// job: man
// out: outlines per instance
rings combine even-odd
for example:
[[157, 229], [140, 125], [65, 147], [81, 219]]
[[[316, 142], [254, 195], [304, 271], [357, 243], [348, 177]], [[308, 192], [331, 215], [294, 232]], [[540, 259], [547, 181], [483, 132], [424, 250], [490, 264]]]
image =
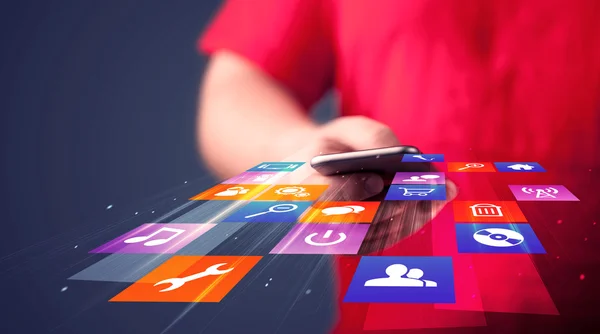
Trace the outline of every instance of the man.
[[[549, 170], [561, 171], [564, 183], [582, 176], [572, 172], [573, 160], [591, 170], [600, 165], [598, 128], [600, 119], [600, 2], [593, 0], [569, 1], [445, 1], [423, 0], [407, 1], [279, 0], [231, 1], [226, 3], [199, 43], [201, 50], [212, 55], [204, 82], [198, 120], [198, 145], [209, 167], [221, 178], [231, 177], [260, 162], [282, 160], [296, 152], [295, 158], [305, 161], [320, 153], [393, 146], [402, 143], [419, 147], [424, 152], [444, 154], [451, 161], [538, 161]], [[308, 110], [332, 87], [339, 93], [341, 117], [323, 125], [317, 125], [309, 117]], [[373, 175], [361, 175], [347, 191], [363, 198], [381, 191], [381, 180]], [[386, 233], [379, 235], [389, 247], [398, 242], [393, 221], [386, 221]], [[334, 184], [340, 180], [331, 177], [327, 182]]]

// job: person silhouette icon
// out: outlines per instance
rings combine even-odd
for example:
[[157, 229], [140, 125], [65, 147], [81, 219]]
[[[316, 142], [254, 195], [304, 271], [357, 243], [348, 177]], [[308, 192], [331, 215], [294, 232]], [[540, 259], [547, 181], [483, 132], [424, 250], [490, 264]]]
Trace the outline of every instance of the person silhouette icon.
[[408, 273], [408, 269], [405, 265], [401, 264], [394, 264], [387, 267], [385, 271], [388, 277], [371, 279], [365, 282], [364, 286], [391, 287], [424, 287], [424, 281], [417, 279], [402, 277]]
[[428, 180], [424, 179], [423, 179], [419, 176], [410, 176], [410, 178], [409, 179], [405, 179], [402, 181], [411, 182], [425, 182]]
[[417, 268], [412, 268], [414, 269], [410, 269], [410, 270], [406, 275], [407, 278], [412, 279], [418, 280], [424, 282], [426, 288], [427, 287], [437, 287], [437, 282], [429, 280], [421, 280], [422, 276], [423, 278], [424, 273], [421, 269]]

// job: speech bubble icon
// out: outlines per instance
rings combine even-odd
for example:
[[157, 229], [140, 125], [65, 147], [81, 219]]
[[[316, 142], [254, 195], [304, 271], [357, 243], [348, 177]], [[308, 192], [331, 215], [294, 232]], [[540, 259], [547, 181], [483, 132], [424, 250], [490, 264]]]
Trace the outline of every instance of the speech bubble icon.
[[341, 207], [329, 207], [322, 210], [323, 214], [328, 216], [331, 215], [341, 215], [351, 213], [357, 213], [363, 211], [365, 208], [361, 206], [345, 206]]
[[441, 177], [438, 175], [421, 175], [420, 178], [425, 179], [436, 179]]
[[328, 216], [331, 215], [340, 215], [349, 213], [355, 211], [351, 208], [346, 206], [342, 207], [329, 207], [322, 210], [322, 212], [323, 214]]
[[365, 210], [365, 208], [361, 206], [345, 206], [352, 209], [353, 211], [353, 213], [359, 213]]

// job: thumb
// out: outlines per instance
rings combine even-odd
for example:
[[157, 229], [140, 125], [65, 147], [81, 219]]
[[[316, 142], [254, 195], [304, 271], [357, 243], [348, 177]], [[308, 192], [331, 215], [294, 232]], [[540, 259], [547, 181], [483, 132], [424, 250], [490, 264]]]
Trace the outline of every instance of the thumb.
[[327, 125], [327, 135], [332, 137], [354, 150], [362, 150], [385, 147], [398, 146], [400, 143], [393, 131], [386, 125], [366, 117], [360, 116], [350, 116], [336, 119]]
[[313, 174], [306, 180], [306, 184], [328, 184], [329, 188], [320, 196], [320, 201], [360, 201], [376, 195], [382, 192], [385, 186], [384, 181], [380, 175], [373, 173], [354, 173], [352, 174], [330, 176], [325, 176], [318, 174]]

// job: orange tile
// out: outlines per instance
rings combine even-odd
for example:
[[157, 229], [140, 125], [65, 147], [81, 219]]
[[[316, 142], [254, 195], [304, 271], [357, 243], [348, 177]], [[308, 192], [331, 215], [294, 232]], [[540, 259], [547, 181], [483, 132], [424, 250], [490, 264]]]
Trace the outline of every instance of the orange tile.
[[447, 171], [450, 172], [497, 172], [492, 162], [447, 162]]
[[496, 222], [500, 223], [504, 222], [508, 223], [519, 222], [527, 222], [526, 218], [515, 201], [453, 201], [454, 216], [455, 222]]
[[371, 223], [373, 220], [380, 204], [379, 202], [316, 202], [311, 207], [298, 221], [302, 223]]
[[[175, 256], [170, 259], [111, 299], [112, 302], [219, 302], [258, 262], [263, 257], [259, 256]], [[204, 271], [209, 267], [220, 263], [224, 263], [218, 270], [234, 269], [226, 273], [199, 278], [185, 283], [177, 289], [161, 292], [164, 289], [170, 287], [170, 283], [154, 285], [163, 280], [175, 277], [181, 278]]]
[[271, 185], [251, 184], [220, 184], [189, 199], [191, 200], [249, 200], [251, 199], [269, 187]]
[[271, 201], [312, 201], [317, 200], [328, 187], [328, 185], [299, 185], [279, 184], [274, 186], [259, 196], [256, 200]]

